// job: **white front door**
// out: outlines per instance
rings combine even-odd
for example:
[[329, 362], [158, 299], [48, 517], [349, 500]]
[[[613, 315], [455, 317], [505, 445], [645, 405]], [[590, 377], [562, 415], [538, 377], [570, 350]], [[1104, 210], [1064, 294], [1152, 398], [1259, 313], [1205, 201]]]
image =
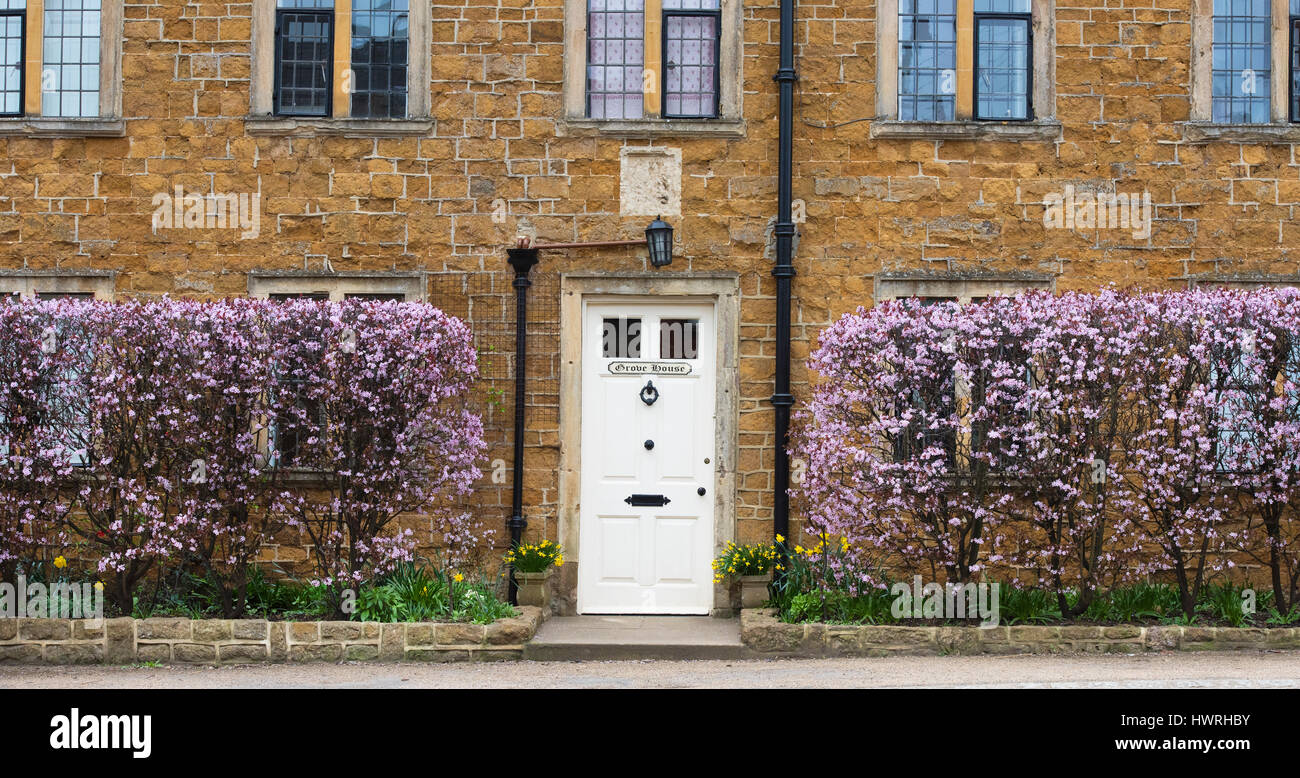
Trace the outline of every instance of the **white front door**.
[[662, 303], [642, 302], [587, 302], [583, 316], [581, 481], [577, 610], [582, 613], [708, 614], [712, 608], [712, 561], [714, 551], [716, 339], [713, 303]]

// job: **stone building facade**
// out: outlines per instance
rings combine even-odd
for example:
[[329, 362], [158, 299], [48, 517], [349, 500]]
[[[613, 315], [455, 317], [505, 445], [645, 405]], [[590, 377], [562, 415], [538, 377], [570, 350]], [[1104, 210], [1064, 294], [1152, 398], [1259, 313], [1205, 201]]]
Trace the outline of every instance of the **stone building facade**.
[[[661, 217], [676, 229], [673, 264], [652, 269], [642, 247], [543, 251], [533, 288], [524, 487], [529, 536], [558, 539], [574, 550], [560, 593], [572, 608], [586, 549], [579, 549], [584, 434], [601, 426], [582, 398], [585, 301], [707, 302], [716, 339], [711, 483], [713, 542], [767, 539], [772, 529], [775, 310], [772, 237], [777, 181], [777, 6], [774, 0], [441, 0], [437, 3], [361, 0], [214, 2], [89, 0], [9, 0], [25, 26], [9, 34], [26, 40], [21, 70], [9, 62], [0, 135], [0, 290], [18, 294], [175, 295], [376, 294], [428, 300], [474, 322], [486, 355], [484, 407], [495, 435], [478, 508], [505, 521], [508, 512], [512, 289], [504, 251], [522, 235], [539, 244], [638, 238], [651, 218]], [[843, 312], [887, 297], [918, 294], [966, 299], [1020, 288], [1175, 287], [1198, 283], [1289, 283], [1296, 275], [1294, 208], [1300, 207], [1300, 124], [1291, 124], [1291, 8], [1282, 0], [1020, 0], [805, 0], [797, 5], [793, 188], [798, 237], [795, 255], [793, 350], [795, 396], [809, 380], [802, 365], [819, 329]], [[406, 67], [378, 66], [378, 46], [357, 39], [385, 25], [405, 25]], [[1246, 20], [1246, 40], [1228, 39], [1215, 14]], [[378, 98], [381, 78], [404, 79], [404, 93]], [[998, 39], [1011, 82], [990, 70]], [[296, 30], [295, 51], [282, 47], [285, 31]]]

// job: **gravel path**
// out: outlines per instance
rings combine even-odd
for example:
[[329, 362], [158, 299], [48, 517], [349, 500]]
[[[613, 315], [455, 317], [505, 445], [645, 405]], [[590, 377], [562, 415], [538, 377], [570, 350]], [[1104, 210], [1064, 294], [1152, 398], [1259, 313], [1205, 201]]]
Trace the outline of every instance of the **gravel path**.
[[1300, 688], [1300, 652], [1184, 653], [1129, 655], [918, 657], [806, 660], [646, 662], [524, 662], [469, 664], [360, 663], [226, 667], [0, 667], [0, 688], [673, 688], [863, 688], [896, 687], [1049, 688]]

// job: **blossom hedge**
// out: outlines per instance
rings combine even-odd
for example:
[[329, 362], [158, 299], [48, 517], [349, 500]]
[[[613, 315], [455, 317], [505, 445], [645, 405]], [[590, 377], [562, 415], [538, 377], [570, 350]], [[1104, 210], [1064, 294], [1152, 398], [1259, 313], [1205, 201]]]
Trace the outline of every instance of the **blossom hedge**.
[[845, 315], [825, 331], [809, 365], [821, 375], [797, 431], [793, 452], [807, 461], [806, 478], [797, 488], [811, 531], [846, 538], [850, 555], [841, 563], [856, 571], [874, 569], [964, 583], [996, 572], [1023, 571], [1054, 592], [1066, 617], [1080, 615], [1103, 588], [1154, 575], [1176, 582], [1184, 612], [1190, 618], [1204, 581], [1247, 561], [1268, 571], [1277, 606], [1284, 614], [1296, 603], [1300, 566], [1300, 523], [1291, 505], [1300, 505], [1300, 291], [1250, 291], [1035, 293], [965, 305], [901, 299]]
[[310, 539], [317, 580], [334, 592], [336, 608], [344, 590], [411, 558], [415, 541], [410, 530], [397, 530], [399, 514], [436, 512], [453, 547], [478, 542], [486, 532], [471, 517], [443, 508], [471, 489], [484, 446], [481, 421], [465, 401], [478, 367], [467, 325], [420, 303], [229, 300], [209, 302], [167, 299], [116, 303], [80, 300], [28, 301], [0, 304], [0, 572], [6, 579], [44, 547], [72, 542], [95, 556], [108, 598], [127, 614], [140, 581], [161, 563], [179, 560], [198, 566], [217, 587], [227, 615], [243, 613], [246, 578], [263, 542], [284, 528], [297, 529]]

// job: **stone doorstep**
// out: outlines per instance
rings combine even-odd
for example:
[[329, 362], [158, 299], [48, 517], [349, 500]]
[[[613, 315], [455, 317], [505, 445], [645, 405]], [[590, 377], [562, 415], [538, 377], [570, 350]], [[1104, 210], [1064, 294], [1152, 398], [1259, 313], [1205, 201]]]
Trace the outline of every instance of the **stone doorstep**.
[[1300, 649], [1300, 628], [1244, 628], [1116, 625], [1100, 626], [1025, 625], [989, 627], [926, 627], [879, 625], [832, 625], [813, 623], [786, 624], [777, 620], [774, 609], [748, 609], [741, 613], [741, 636], [745, 646], [761, 655], [792, 657], [916, 655], [945, 654], [1100, 653], [1137, 653], [1166, 650], [1255, 650]]

